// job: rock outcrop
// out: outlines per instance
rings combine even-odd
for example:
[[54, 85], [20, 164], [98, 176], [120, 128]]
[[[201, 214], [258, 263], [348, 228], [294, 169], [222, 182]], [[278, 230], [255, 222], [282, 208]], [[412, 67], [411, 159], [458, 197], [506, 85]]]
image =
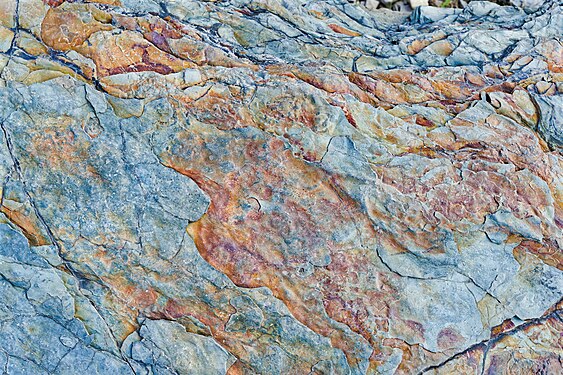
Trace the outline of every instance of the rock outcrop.
[[561, 374], [563, 270], [563, 4], [554, 0], [532, 9], [472, 1], [465, 10], [419, 7], [410, 15], [366, 10], [342, 0], [252, 0], [199, 1], [191, 0], [1, 0], [0, 9], [0, 367], [7, 374]]

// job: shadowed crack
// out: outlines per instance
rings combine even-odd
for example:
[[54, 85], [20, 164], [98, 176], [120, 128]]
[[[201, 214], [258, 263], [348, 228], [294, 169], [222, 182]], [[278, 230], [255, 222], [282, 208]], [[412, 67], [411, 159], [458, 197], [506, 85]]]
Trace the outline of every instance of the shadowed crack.
[[[507, 331], [503, 332], [492, 338], [487, 339], [473, 345], [460, 352], [454, 354], [438, 364], [424, 368], [419, 374], [423, 374], [433, 370], [439, 369], [448, 363], [466, 354], [474, 351], [483, 350], [483, 359], [481, 363], [481, 373], [484, 373], [485, 365], [486, 355], [490, 348], [504, 338], [524, 330], [529, 327], [536, 325], [541, 325], [551, 318], [555, 318], [561, 321], [561, 314], [563, 314], [563, 309], [558, 308], [539, 318], [535, 318], [524, 320], [523, 323]], [[561, 298], [554, 306], [560, 305], [563, 300]]]

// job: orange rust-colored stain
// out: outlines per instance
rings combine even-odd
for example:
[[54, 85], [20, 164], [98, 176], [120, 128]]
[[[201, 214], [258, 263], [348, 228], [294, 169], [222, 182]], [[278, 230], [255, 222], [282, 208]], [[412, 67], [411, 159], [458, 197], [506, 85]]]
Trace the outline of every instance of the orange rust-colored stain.
[[288, 92], [270, 99], [266, 105], [261, 110], [262, 113], [268, 117], [274, 118], [281, 123], [297, 123], [309, 128], [313, 129], [317, 126], [315, 105], [303, 95], [301, 101], [294, 96], [296, 94]]
[[359, 36], [362, 34], [361, 33], [351, 30], [337, 24], [328, 24], [328, 27], [333, 31], [337, 33], [343, 34], [349, 36]]
[[96, 3], [110, 5], [116, 6], [120, 6], [121, 5], [121, 1], [119, 0], [86, 0], [86, 2]]
[[33, 154], [42, 155], [45, 163], [51, 168], [60, 169], [66, 166], [78, 164], [81, 159], [79, 143], [72, 131], [63, 128], [47, 127], [40, 133], [36, 134], [32, 140], [32, 147], [29, 151]]
[[200, 66], [210, 65], [208, 66], [239, 67], [246, 67], [255, 70], [259, 67], [246, 61], [233, 58], [226, 54], [223, 50], [206, 44], [196, 38], [190, 37], [192, 38], [170, 39], [167, 42], [172, 52], [177, 56]]
[[515, 326], [511, 319], [507, 319], [497, 326], [492, 328], [491, 333], [492, 337], [497, 337], [501, 334], [510, 330], [514, 328]]
[[245, 367], [241, 361], [237, 360], [233, 365], [231, 365], [227, 371], [226, 375], [241, 375], [246, 374], [246, 370]]
[[229, 92], [216, 92], [211, 90], [206, 95], [198, 100], [198, 106], [190, 106], [187, 113], [193, 115], [200, 121], [213, 124], [222, 130], [240, 128], [248, 126], [254, 122], [248, 117], [245, 112], [243, 103]]
[[520, 243], [514, 251], [524, 251], [529, 252], [538, 256], [541, 260], [547, 264], [560, 270], [563, 270], [563, 253], [559, 249], [555, 241], [548, 240], [543, 244], [535, 241], [525, 240]]
[[435, 125], [433, 122], [420, 115], [416, 115], [416, 116], [415, 120], [416, 124], [426, 127], [434, 127]]
[[424, 40], [415, 40], [410, 44], [407, 47], [407, 54], [411, 55], [415, 55], [423, 49], [428, 46], [432, 43], [432, 40], [426, 40], [422, 39]]
[[[113, 26], [96, 21], [93, 16], [91, 22], [85, 23], [78, 13], [61, 8], [53, 8], [49, 9], [41, 25], [41, 40], [48, 46], [61, 51], [67, 51], [82, 46], [89, 37], [96, 32], [103, 30], [112, 30]], [[92, 10], [84, 6], [80, 9], [91, 14]]]
[[429, 47], [433, 50], [432, 51], [439, 55], [444, 56], [448, 56], [452, 53], [454, 49], [454, 45], [450, 42], [447, 40], [442, 40], [434, 42]]
[[[74, 50], [93, 60], [97, 68], [98, 77], [130, 72], [151, 71], [166, 74], [179, 71], [195, 65], [174, 56], [168, 43], [169, 38], [179, 38], [180, 34], [173, 28], [167, 26], [163, 21], [152, 24], [140, 23], [146, 27], [145, 37], [136, 31], [137, 22], [132, 18], [121, 16], [116, 19], [118, 23], [128, 27], [119, 33], [106, 34], [102, 35], [96, 32], [114, 30], [114, 26], [108, 23], [111, 16], [87, 4], [65, 4], [65, 6], [49, 9], [42, 23], [41, 30], [41, 37], [45, 44], [55, 49], [63, 51]], [[85, 17], [80, 17], [80, 13], [88, 14], [90, 21], [84, 22]]]
[[294, 66], [270, 66], [266, 68], [273, 74], [282, 75], [286, 75], [297, 78], [303, 81], [328, 93], [348, 94], [352, 95], [362, 102], [372, 104], [376, 104], [377, 100], [371, 95], [361, 90], [350, 82], [345, 74], [330, 77], [320, 76], [309, 70], [305, 70]]
[[[119, 74], [132, 72], [153, 71], [162, 74], [168, 74], [174, 72], [174, 69], [168, 65], [152, 61], [150, 56], [149, 51], [150, 46], [142, 45], [132, 45], [133, 50], [137, 55], [141, 57], [140, 61], [138, 61], [132, 64], [119, 66], [105, 69], [105, 74], [110, 75]], [[103, 68], [103, 65], [99, 67]]]
[[355, 73], [350, 73], [349, 76], [350, 82], [354, 83], [363, 90], [366, 90], [380, 100], [387, 103], [396, 104], [406, 103], [408, 101], [404, 90], [400, 86], [396, 86], [391, 82], [381, 79], [376, 79]]
[[121, 34], [113, 35], [103, 38], [99, 38], [91, 41], [92, 46], [84, 47], [83, 53], [93, 59], [98, 69], [98, 73], [100, 77], [116, 74], [139, 71], [155, 71], [162, 74], [167, 74], [180, 71], [186, 68], [194, 67], [194, 64], [180, 59], [159, 49], [147, 41], [138, 33], [124, 30]]
[[354, 73], [349, 73], [349, 80], [356, 85], [363, 91], [373, 94], [378, 100], [391, 105], [406, 103], [415, 103], [426, 102], [438, 98], [440, 94], [439, 90], [436, 90], [436, 82], [420, 74], [416, 74], [400, 70], [393, 70], [384, 72], [370, 72], [365, 75]]
[[[263, 144], [245, 141], [245, 146], [230, 148], [244, 156], [245, 164], [235, 175], [218, 173], [214, 168], [213, 180], [197, 170], [199, 163], [209, 163], [209, 158], [202, 154], [185, 162], [177, 156], [164, 161], [179, 172], [191, 177], [211, 198], [212, 202], [206, 214], [198, 221], [189, 225], [188, 230], [203, 258], [230, 278], [237, 286], [250, 287], [267, 286], [276, 297], [284, 301], [294, 316], [314, 331], [331, 338], [333, 346], [343, 349], [352, 364], [358, 360], [354, 353], [353, 341], [345, 331], [341, 331], [325, 318], [327, 312], [332, 319], [351, 325], [352, 330], [369, 339], [372, 329], [367, 326], [368, 309], [378, 308], [375, 314], [384, 319], [387, 309], [385, 305], [377, 306], [391, 290], [380, 293], [365, 293], [363, 298], [347, 299], [337, 294], [348, 292], [337, 288], [343, 278], [349, 278], [351, 284], [358, 276], [348, 271], [366, 266], [365, 252], [338, 251], [347, 245], [324, 241], [318, 234], [340, 223], [361, 222], [365, 233], [370, 233], [369, 225], [352, 200], [336, 192], [323, 173], [294, 158], [288, 150], [278, 151], [284, 144], [278, 140]], [[320, 268], [307, 278], [295, 277], [293, 264], [303, 263], [310, 255], [305, 252], [295, 253], [284, 243], [284, 238], [295, 242], [295, 246], [312, 251], [327, 251], [332, 254], [333, 261], [326, 269]], [[316, 284], [327, 293], [332, 290], [337, 295], [331, 299], [340, 303], [338, 308], [323, 300], [307, 301], [304, 296]], [[256, 212], [256, 205], [240, 205], [249, 196], [255, 197], [258, 202], [276, 201], [283, 209]], [[289, 185], [281, 178], [286, 168], [300, 171], [298, 179]], [[317, 217], [331, 217], [331, 221], [320, 223], [312, 218]], [[261, 158], [273, 158], [279, 159], [265, 165]], [[187, 148], [194, 140], [187, 138], [182, 141]], [[312, 206], [302, 204], [313, 200], [318, 203]]]
[[123, 29], [131, 31], [135, 31], [139, 26], [137, 18], [122, 15], [118, 14], [114, 14], [116, 15], [113, 15], [113, 20], [117, 26], [118, 26]]
[[[314, 331], [330, 338], [334, 346], [343, 350], [351, 363], [358, 362], [352, 341], [364, 338], [375, 348], [369, 363], [373, 370], [393, 353], [388, 348], [400, 348], [404, 354], [398, 372], [417, 373], [408, 361], [413, 358], [431, 358], [439, 363], [439, 355], [396, 339], [382, 339], [381, 334], [389, 330], [389, 321], [396, 310], [396, 294], [391, 278], [376, 272], [374, 255], [354, 241], [327, 237], [353, 222], [357, 232], [347, 233], [351, 237], [362, 236], [369, 249], [376, 243], [395, 253], [407, 252], [406, 241], [434, 253], [442, 252], [435, 234], [439, 225], [455, 227], [452, 223], [467, 220], [477, 222], [498, 208], [499, 198], [519, 217], [527, 210], [541, 212], [548, 204], [544, 195], [526, 179], [510, 180], [483, 165], [472, 164], [461, 180], [449, 185], [432, 181], [422, 184], [414, 177], [396, 175], [386, 167], [376, 168], [382, 183], [420, 200], [430, 193], [435, 194], [427, 200], [430, 209], [411, 215], [402, 212], [393, 216], [375, 206], [367, 206], [367, 213], [342, 190], [338, 177], [310, 168], [285, 148], [287, 143], [299, 150], [294, 154], [306, 161], [318, 161], [318, 154], [305, 148], [299, 139], [283, 129], [284, 141], [241, 140], [234, 136], [224, 138], [228, 143], [219, 146], [225, 153], [216, 153], [205, 146], [220, 136], [209, 128], [232, 134], [248, 126], [263, 127], [242, 110], [244, 103], [240, 90], [231, 87], [223, 93], [212, 92], [183, 110], [205, 124], [183, 134], [181, 151], [165, 160], [168, 166], [193, 179], [212, 199], [208, 212], [198, 221], [189, 225], [188, 230], [203, 258], [226, 275], [237, 285], [245, 287], [266, 286], [287, 305], [292, 314]], [[59, 6], [65, 0], [43, 0], [52, 7], [42, 25], [42, 37], [49, 46], [63, 51], [75, 50], [94, 60], [100, 77], [128, 72], [151, 71], [168, 74], [196, 65], [258, 68], [250, 63], [228, 56], [222, 50], [203, 44], [198, 34], [175, 21], [117, 16], [115, 22], [126, 30], [90, 42], [90, 37], [100, 31], [116, 31], [109, 23], [87, 22]], [[325, 77], [300, 68], [282, 64], [265, 68], [279, 79], [300, 80], [326, 92], [330, 104], [339, 106], [352, 126], [357, 126], [354, 116], [340, 94], [351, 94], [363, 102], [387, 108], [403, 103], [434, 101], [433, 105], [455, 114], [464, 110], [484, 91], [512, 92], [519, 84], [501, 84], [487, 87], [488, 80], [478, 75], [466, 74], [460, 79], [440, 80], [437, 70], [422, 74], [396, 70]], [[154, 286], [143, 287], [137, 282], [120, 276], [106, 280], [131, 307], [150, 317], [172, 319], [192, 316], [209, 326], [216, 340], [236, 354], [244, 357], [244, 342], [257, 339], [248, 333], [224, 333], [231, 310], [213, 311], [199, 300], [165, 299]], [[550, 178], [549, 165], [538, 157], [538, 152], [548, 151], [547, 146], [536, 147], [535, 140], [521, 136], [500, 151], [495, 148], [494, 140], [454, 140], [443, 148], [458, 152], [449, 158], [454, 164], [476, 159], [528, 168], [545, 180]], [[48, 148], [45, 167], [70, 170], [87, 157], [88, 147], [60, 129], [50, 128], [32, 141], [32, 154]], [[303, 126], [316, 131], [315, 105], [300, 98], [292, 103], [293, 93], [269, 101], [260, 111], [278, 127]], [[547, 239], [543, 245], [512, 234], [509, 241], [521, 242], [515, 251], [520, 257], [532, 252], [548, 264], [562, 269], [562, 260], [556, 244]], [[428, 47], [445, 56], [454, 48], [447, 41], [437, 42], [433, 39], [412, 42], [407, 48], [409, 55]], [[3, 212], [30, 237], [37, 238], [38, 229], [32, 219], [2, 206]], [[314, 256], [330, 255], [330, 264], [315, 265], [310, 275], [301, 278], [295, 270]], [[503, 140], [518, 132], [493, 116], [483, 126], [495, 129]], [[443, 350], [455, 346], [461, 339], [455, 331], [446, 329], [439, 334], [438, 344]], [[397, 223], [398, 232], [404, 231], [404, 237], [373, 229], [369, 219]], [[112, 267], [111, 255], [100, 248], [93, 255], [103, 266]], [[438, 153], [425, 147], [415, 146], [404, 149], [422, 156], [439, 157]], [[407, 331], [422, 338], [423, 329], [419, 322], [403, 321]], [[378, 276], [378, 290], [366, 290], [365, 274]], [[435, 126], [432, 121], [418, 115], [408, 119], [428, 129]], [[227, 372], [233, 374], [249, 372], [242, 361], [237, 361]], [[331, 30], [344, 35], [357, 36], [361, 34], [331, 23]], [[399, 136], [379, 131], [380, 138], [391, 143], [399, 143]], [[333, 321], [345, 324], [361, 338], [357, 338], [340, 329]], [[449, 126], [478, 126], [468, 121], [454, 119]], [[89, 165], [79, 172], [100, 178], [94, 167]], [[490, 78], [504, 78], [500, 70], [490, 68]], [[426, 224], [424, 231], [407, 231], [420, 223]], [[506, 321], [505, 327], [492, 329], [494, 335], [512, 327]], [[561, 63], [549, 63], [551, 71], [560, 71]], [[234, 167], [227, 171], [219, 170], [222, 164], [232, 163]], [[519, 154], [511, 145], [526, 148], [526, 155]], [[208, 139], [196, 135], [203, 130], [211, 133]], [[219, 291], [209, 287], [209, 298]], [[112, 0], [98, 0], [99, 3], [116, 3]], [[199, 155], [186, 156], [190, 149]], [[562, 227], [560, 219], [556, 218], [556, 226]]]
[[22, 233], [27, 239], [31, 246], [42, 246], [51, 244], [51, 242], [47, 235], [44, 234], [35, 215], [32, 217], [16, 209], [12, 209], [4, 205], [0, 206], [0, 211], [13, 223], [21, 229]]

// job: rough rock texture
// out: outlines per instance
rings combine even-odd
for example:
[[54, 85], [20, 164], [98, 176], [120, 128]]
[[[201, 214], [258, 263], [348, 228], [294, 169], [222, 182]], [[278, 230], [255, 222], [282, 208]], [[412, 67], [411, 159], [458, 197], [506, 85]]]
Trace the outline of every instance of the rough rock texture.
[[1, 0], [0, 5], [0, 366], [6, 374], [457, 374], [554, 374], [562, 372], [563, 212], [563, 6], [556, 0], [525, 9], [472, 1], [464, 10], [421, 7], [409, 16], [387, 12], [368, 12], [343, 0], [229, 0], [212, 2], [185, 0]]

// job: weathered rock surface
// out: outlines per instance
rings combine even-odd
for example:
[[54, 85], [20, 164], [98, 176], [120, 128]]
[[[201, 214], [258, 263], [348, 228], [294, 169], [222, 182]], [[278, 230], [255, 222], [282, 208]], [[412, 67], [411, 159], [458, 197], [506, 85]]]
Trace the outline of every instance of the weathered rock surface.
[[464, 10], [419, 7], [408, 17], [399, 13], [369, 12], [344, 0], [298, 1], [88, 0], [2, 0], [0, 4], [0, 366], [5, 374], [500, 374], [561, 373], [563, 266], [563, 44], [563, 4], [554, 0], [531, 10], [474, 1]]

